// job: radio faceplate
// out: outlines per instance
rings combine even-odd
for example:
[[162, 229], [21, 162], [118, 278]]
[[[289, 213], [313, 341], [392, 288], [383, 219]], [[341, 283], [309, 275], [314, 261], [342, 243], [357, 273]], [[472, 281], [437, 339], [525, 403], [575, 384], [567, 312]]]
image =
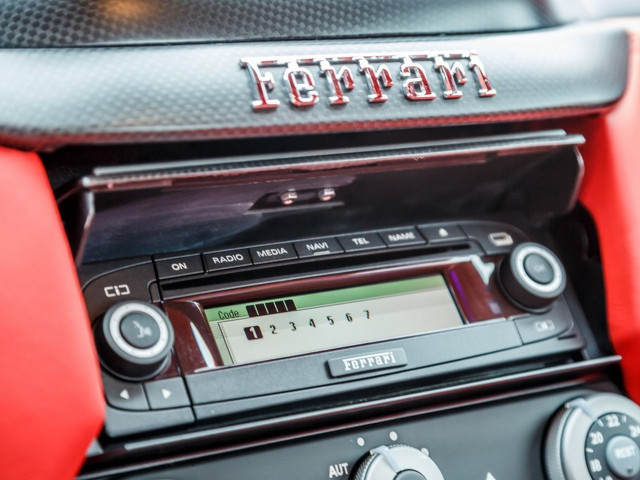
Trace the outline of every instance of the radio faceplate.
[[[203, 422], [207, 425], [236, 423], [240, 414], [263, 418], [274, 417], [285, 404], [288, 412], [335, 406], [337, 395], [346, 403], [355, 393], [373, 395], [392, 384], [406, 389], [433, 388], [457, 378], [471, 378], [489, 367], [517, 368], [537, 359], [558, 359], [584, 348], [584, 341], [562, 296], [544, 311], [526, 312], [503, 293], [498, 277], [499, 267], [512, 249], [527, 239], [522, 232], [508, 225], [490, 222], [468, 221], [400, 227], [388, 230], [349, 233], [339, 237], [294, 240], [276, 245], [244, 246], [231, 250], [164, 255], [98, 276], [85, 285], [84, 291], [94, 321], [100, 322], [104, 312], [126, 299], [157, 303], [167, 315], [175, 333], [174, 351], [165, 369], [156, 377], [137, 383], [105, 374], [105, 392], [109, 403], [105, 431], [112, 438]], [[376, 248], [348, 250], [345, 239], [374, 242]], [[301, 255], [304, 245], [332, 248], [319, 255]], [[222, 269], [211, 266], [211, 259], [228, 256], [232, 265]], [[269, 262], [262, 261], [257, 252], [276, 252]], [[115, 286], [129, 294], [113, 295]], [[393, 244], [388, 238], [403, 239]], [[146, 281], [139, 273], [147, 271]]]

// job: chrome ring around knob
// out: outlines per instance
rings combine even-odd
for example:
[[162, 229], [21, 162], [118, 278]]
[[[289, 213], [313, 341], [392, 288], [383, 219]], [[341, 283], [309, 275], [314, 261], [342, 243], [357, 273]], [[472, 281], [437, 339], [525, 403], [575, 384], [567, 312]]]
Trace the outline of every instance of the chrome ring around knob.
[[[138, 301], [127, 301], [113, 305], [95, 327], [97, 349], [103, 367], [110, 372], [124, 379], [131, 380], [141, 380], [151, 378], [161, 371], [168, 361], [173, 344], [174, 333], [170, 322], [164, 313], [157, 307], [149, 303]], [[139, 317], [131, 323], [135, 324], [138, 319], [137, 331], [139, 331], [138, 342], [123, 326], [124, 322], [137, 315]]]
[[[527, 242], [519, 245], [503, 260], [499, 270], [499, 276], [500, 284], [505, 294], [518, 306], [526, 310], [537, 311], [543, 310], [551, 304], [564, 290], [566, 286], [566, 273], [559, 259], [547, 248], [537, 243]], [[543, 268], [544, 273], [548, 276], [548, 280], [543, 282], [541, 278], [536, 278], [536, 272], [529, 271], [527, 262], [535, 258], [538, 267]]]

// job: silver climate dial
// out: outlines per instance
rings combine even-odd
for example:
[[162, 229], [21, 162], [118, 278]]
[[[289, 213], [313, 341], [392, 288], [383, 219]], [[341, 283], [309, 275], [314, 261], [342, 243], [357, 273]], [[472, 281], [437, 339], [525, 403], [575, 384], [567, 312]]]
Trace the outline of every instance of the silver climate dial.
[[606, 393], [593, 395], [587, 398], [578, 398], [564, 405], [552, 420], [545, 445], [545, 465], [549, 480], [640, 480], [640, 407], [624, 396]]
[[357, 470], [353, 480], [445, 480], [438, 467], [425, 451], [404, 445], [392, 445], [390, 446], [381, 446], [371, 450], [369, 454], [362, 462]]

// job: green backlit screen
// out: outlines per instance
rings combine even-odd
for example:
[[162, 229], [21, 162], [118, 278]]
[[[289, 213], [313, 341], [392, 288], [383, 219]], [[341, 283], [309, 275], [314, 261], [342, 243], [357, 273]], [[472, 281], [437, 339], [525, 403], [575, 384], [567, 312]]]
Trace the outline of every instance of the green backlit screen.
[[442, 275], [423, 277], [271, 299], [248, 303], [210, 308], [205, 310], [218, 349], [225, 365], [248, 363], [425, 333], [460, 326], [463, 322]]

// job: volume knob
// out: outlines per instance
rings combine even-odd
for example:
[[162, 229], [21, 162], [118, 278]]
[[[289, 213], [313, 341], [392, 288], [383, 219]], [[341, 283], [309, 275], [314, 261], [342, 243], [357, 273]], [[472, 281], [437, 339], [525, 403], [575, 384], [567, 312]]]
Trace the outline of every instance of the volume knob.
[[122, 378], [130, 380], [141, 380], [153, 377], [161, 371], [167, 364], [173, 344], [174, 334], [170, 321], [160, 309], [148, 303], [135, 301], [128, 301], [113, 305], [96, 325], [95, 332], [97, 348], [102, 365], [110, 372]]
[[529, 242], [518, 245], [502, 263], [499, 272], [500, 283], [506, 295], [517, 305], [527, 310], [537, 311], [545, 309], [563, 292], [566, 286], [566, 273], [560, 261], [555, 254], [545, 247], [536, 243]]

